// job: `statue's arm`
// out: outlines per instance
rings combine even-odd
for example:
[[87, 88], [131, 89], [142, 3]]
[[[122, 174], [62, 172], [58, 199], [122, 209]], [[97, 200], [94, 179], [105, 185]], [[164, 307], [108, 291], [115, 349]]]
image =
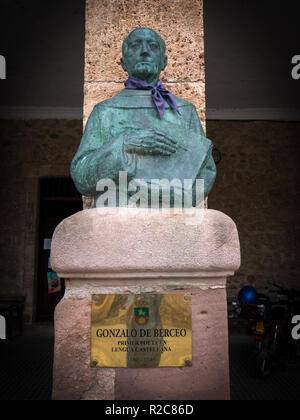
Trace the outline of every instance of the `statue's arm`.
[[199, 172], [197, 176], [197, 178], [202, 179], [204, 179], [204, 197], [206, 198], [209, 194], [212, 189], [213, 186], [216, 178], [216, 167], [212, 154], [213, 145], [212, 142], [207, 153], [206, 159]]
[[192, 110], [190, 124], [190, 129], [193, 132], [198, 134], [200, 141], [204, 143], [206, 155], [204, 160], [199, 170], [197, 175], [197, 179], [204, 179], [204, 194], [205, 198], [208, 196], [214, 184], [216, 177], [216, 166], [212, 155], [213, 145], [211, 141], [205, 137], [205, 134], [197, 112], [193, 105]]
[[88, 120], [79, 148], [71, 164], [71, 176], [78, 190], [84, 195], [95, 195], [97, 183], [101, 179], [109, 179], [118, 180], [119, 171], [126, 170], [130, 174], [132, 169], [129, 164], [128, 157], [124, 152], [123, 147], [124, 135], [122, 134], [111, 139], [105, 142], [101, 133], [101, 110], [96, 106], [92, 112]]

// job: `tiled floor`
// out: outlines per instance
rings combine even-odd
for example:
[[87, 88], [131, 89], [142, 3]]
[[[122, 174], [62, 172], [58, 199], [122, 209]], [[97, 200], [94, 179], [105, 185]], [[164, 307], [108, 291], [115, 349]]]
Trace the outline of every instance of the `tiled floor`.
[[53, 351], [54, 339], [53, 327], [48, 325], [37, 325], [25, 328], [23, 337], [16, 337], [11, 341], [0, 341], [0, 400], [51, 400], [52, 377]]
[[[26, 328], [23, 337], [17, 337], [11, 342], [0, 341], [0, 400], [51, 400], [53, 352], [54, 339], [52, 326], [46, 325], [35, 325]], [[277, 370], [268, 378], [263, 380], [257, 378], [254, 374], [251, 362], [253, 346], [251, 337], [236, 335], [230, 335], [230, 362], [231, 384], [231, 396], [233, 400], [300, 400], [300, 360], [296, 363]]]

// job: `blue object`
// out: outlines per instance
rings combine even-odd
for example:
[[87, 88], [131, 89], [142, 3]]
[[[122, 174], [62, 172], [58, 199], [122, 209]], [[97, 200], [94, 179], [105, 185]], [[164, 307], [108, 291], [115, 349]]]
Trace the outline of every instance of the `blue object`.
[[254, 304], [257, 302], [258, 294], [255, 288], [251, 286], [246, 286], [242, 288], [238, 295], [238, 299], [240, 303], [253, 304]]

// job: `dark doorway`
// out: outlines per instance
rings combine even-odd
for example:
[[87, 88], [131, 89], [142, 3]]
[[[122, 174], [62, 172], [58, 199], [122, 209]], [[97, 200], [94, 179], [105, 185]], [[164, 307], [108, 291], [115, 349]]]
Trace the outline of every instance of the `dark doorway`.
[[38, 253], [37, 286], [37, 305], [36, 320], [39, 322], [46, 322], [53, 321], [55, 308], [58, 303], [63, 297], [65, 288], [64, 279], [60, 279], [58, 283], [59, 287], [50, 293], [48, 278], [50, 276], [55, 275], [51, 267], [50, 254], [50, 246], [52, 237], [55, 229], [62, 220], [82, 210], [82, 200], [81, 196], [76, 189], [71, 178], [48, 178], [40, 180], [40, 211]]

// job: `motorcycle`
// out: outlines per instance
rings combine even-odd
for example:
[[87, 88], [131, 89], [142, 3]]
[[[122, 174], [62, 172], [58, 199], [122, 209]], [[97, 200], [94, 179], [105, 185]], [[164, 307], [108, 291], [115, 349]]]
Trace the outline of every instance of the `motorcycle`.
[[272, 299], [264, 294], [258, 294], [254, 288], [247, 286], [239, 292], [238, 302], [233, 302], [233, 306], [239, 317], [249, 320], [255, 344], [255, 365], [258, 375], [263, 378], [269, 376], [275, 367], [290, 360], [294, 360], [300, 356], [300, 340], [294, 340], [292, 336], [292, 330], [293, 326], [292, 321], [293, 317], [300, 314], [300, 292], [293, 289], [285, 289], [273, 282], [269, 282], [273, 286], [279, 290], [276, 297]]

